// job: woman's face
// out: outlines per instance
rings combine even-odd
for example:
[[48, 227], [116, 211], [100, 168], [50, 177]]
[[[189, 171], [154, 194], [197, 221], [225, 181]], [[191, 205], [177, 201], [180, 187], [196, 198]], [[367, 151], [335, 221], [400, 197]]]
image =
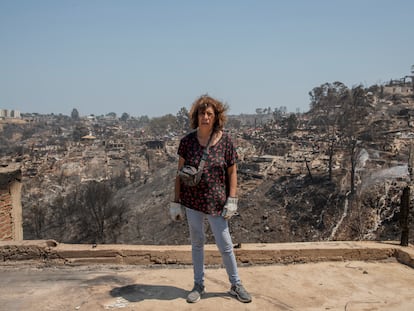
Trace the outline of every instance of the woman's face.
[[199, 128], [212, 129], [215, 122], [215, 113], [213, 107], [209, 106], [207, 108], [201, 109], [198, 112], [198, 124]]

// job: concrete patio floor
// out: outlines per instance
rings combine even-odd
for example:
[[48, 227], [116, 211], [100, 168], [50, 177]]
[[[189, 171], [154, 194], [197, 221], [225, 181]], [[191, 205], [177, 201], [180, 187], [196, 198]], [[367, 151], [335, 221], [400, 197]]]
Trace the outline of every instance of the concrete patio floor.
[[[0, 310], [31, 310], [35, 311], [54, 310], [232, 310], [298, 310], [303, 311], [324, 310], [359, 311], [378, 310], [409, 311], [414, 310], [414, 270], [412, 266], [414, 250], [412, 246], [403, 248], [391, 243], [366, 243], [350, 242], [322, 243], [299, 243], [266, 245], [261, 248], [257, 245], [247, 245], [238, 250], [238, 258], [244, 258], [244, 263], [239, 262], [239, 273], [246, 288], [252, 295], [254, 301], [245, 305], [228, 295], [229, 286], [225, 270], [220, 264], [210, 262], [206, 270], [206, 278], [205, 283], [207, 292], [197, 304], [187, 304], [185, 297], [193, 285], [192, 266], [186, 263], [140, 265], [136, 264], [102, 263], [100, 259], [94, 263], [92, 257], [88, 257], [88, 263], [74, 259], [79, 257], [80, 252], [70, 260], [66, 257], [64, 262], [34, 258], [26, 258], [22, 260], [4, 260], [0, 265]], [[254, 263], [254, 255], [263, 260], [272, 254], [275, 256], [275, 250], [287, 257], [278, 264], [275, 257], [273, 263]], [[0, 254], [10, 252], [17, 244], [0, 242]], [[161, 248], [164, 252], [168, 251], [180, 253], [182, 249], [189, 251], [188, 247], [167, 246]], [[145, 246], [123, 246], [118, 247], [124, 249], [144, 250]], [[347, 254], [361, 253], [361, 258], [347, 259]], [[378, 258], [378, 249], [390, 255], [384, 258]], [[119, 246], [101, 246], [108, 252]], [[79, 250], [85, 246], [70, 245], [70, 248]], [[252, 251], [257, 247], [261, 250], [260, 256]], [[183, 252], [180, 256], [185, 259], [188, 253]], [[24, 241], [26, 246], [35, 242]], [[293, 258], [296, 253], [296, 260], [291, 259], [287, 262], [287, 258]], [[321, 253], [322, 257], [317, 257], [314, 253]], [[366, 254], [371, 254], [373, 258], [366, 258]], [[214, 262], [215, 256], [207, 257]], [[158, 252], [156, 257], [161, 260]], [[262, 249], [268, 249], [268, 254]], [[399, 256], [395, 250], [400, 250]]]

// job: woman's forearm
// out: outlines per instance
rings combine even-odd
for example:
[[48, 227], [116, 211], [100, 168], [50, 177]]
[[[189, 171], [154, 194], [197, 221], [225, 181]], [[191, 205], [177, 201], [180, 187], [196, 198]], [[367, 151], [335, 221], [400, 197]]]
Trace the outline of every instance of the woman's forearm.
[[229, 187], [229, 196], [232, 197], [237, 197], [237, 185], [238, 187], [237, 180], [237, 170], [236, 165], [234, 165], [228, 168]]

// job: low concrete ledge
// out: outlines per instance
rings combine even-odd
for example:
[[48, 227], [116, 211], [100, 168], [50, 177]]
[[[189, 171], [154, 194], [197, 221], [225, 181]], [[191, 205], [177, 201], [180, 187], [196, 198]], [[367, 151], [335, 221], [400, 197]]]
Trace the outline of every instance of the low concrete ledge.
[[[191, 264], [191, 245], [138, 245], [108, 244], [100, 245], [78, 244], [65, 244], [50, 240], [31, 241], [27, 240], [18, 242], [8, 241], [0, 243], [0, 260], [4, 262], [11, 261], [38, 260], [69, 264], [95, 264], [99, 263], [106, 264], [148, 265], [161, 264]], [[394, 257], [400, 262], [414, 268], [414, 246], [402, 247], [397, 242], [351, 241], [336, 241], [330, 242], [280, 243], [276, 244], [242, 244], [240, 248], [235, 249], [236, 257], [239, 263], [248, 264], [283, 264], [325, 261], [360, 260], [382, 260]], [[205, 262], [209, 265], [222, 263], [221, 256], [215, 245], [205, 245]]]
[[0, 241], [0, 261], [11, 261], [34, 260], [38, 260], [47, 259], [51, 258], [51, 249], [57, 246], [59, 244], [55, 241], [51, 240], [25, 240], [23, 241]]
[[399, 262], [411, 267], [414, 268], [414, 248], [412, 247], [399, 247], [400, 248], [396, 249], [396, 253], [395, 256]]

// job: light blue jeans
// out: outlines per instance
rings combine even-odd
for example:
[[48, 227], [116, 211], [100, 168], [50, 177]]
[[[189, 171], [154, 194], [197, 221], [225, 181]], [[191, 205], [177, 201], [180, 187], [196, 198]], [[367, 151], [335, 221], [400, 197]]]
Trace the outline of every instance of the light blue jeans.
[[186, 208], [186, 214], [189, 227], [192, 250], [192, 256], [194, 276], [194, 282], [201, 285], [204, 285], [204, 255], [205, 233], [204, 219], [207, 217], [209, 223], [214, 236], [216, 244], [221, 254], [224, 265], [231, 285], [233, 285], [241, 283], [238, 273], [237, 264], [233, 249], [232, 239], [231, 238], [228, 225], [228, 221], [221, 216], [212, 216], [192, 209]]

